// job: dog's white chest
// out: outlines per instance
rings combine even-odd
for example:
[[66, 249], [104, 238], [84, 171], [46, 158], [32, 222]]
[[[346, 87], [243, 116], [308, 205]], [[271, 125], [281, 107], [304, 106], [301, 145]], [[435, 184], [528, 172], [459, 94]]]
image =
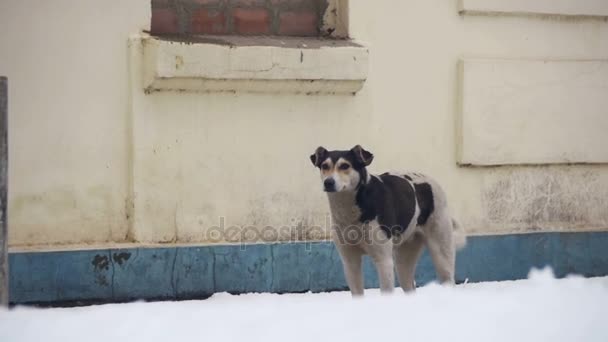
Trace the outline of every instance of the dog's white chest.
[[360, 208], [356, 205], [355, 194], [347, 193], [333, 193], [329, 194], [328, 193], [331, 214], [332, 218], [332, 225], [336, 226], [340, 228], [345, 228], [349, 226], [359, 224], [359, 219], [361, 216]]

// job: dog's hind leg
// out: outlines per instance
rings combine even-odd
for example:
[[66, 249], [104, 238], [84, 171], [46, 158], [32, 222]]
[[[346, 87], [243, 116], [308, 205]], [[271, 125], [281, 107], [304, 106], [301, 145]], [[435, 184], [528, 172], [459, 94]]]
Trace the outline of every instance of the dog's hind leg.
[[363, 252], [359, 247], [344, 245], [336, 245], [340, 254], [343, 265], [344, 272], [347, 284], [353, 297], [362, 296], [364, 293], [364, 281], [362, 269], [362, 258]]
[[433, 223], [429, 224], [425, 233], [426, 243], [440, 282], [444, 284], [454, 284], [455, 262], [455, 247], [453, 241], [453, 235], [452, 221], [449, 215], [445, 214], [435, 219]]
[[407, 292], [415, 290], [415, 275], [416, 265], [424, 247], [424, 239], [421, 234], [415, 233], [410, 239], [395, 247], [394, 252], [395, 266], [399, 283], [403, 291]]

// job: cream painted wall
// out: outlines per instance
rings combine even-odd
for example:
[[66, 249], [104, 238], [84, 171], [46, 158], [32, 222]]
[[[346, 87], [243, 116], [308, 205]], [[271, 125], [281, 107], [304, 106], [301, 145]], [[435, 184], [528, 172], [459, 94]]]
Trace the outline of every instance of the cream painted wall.
[[444, 184], [454, 212], [473, 235], [544, 230], [608, 229], [608, 166], [530, 166], [487, 168], [459, 168], [456, 163], [456, 129], [458, 109], [457, 63], [463, 57], [606, 59], [608, 55], [608, 22], [594, 19], [553, 19], [538, 17], [458, 16], [457, 0], [377, 1], [350, 1], [350, 35], [370, 46], [369, 80], [357, 96], [325, 96], [164, 92], [145, 95], [138, 83], [140, 76], [139, 48], [136, 42], [128, 55], [127, 39], [149, 24], [149, 1], [65, 1], [50, 3], [32, 1], [4, 1], [0, 6], [0, 20], [6, 28], [0, 34], [0, 73], [10, 77], [10, 245], [97, 243], [115, 241], [200, 243], [210, 241], [209, 230], [224, 217], [224, 225], [290, 226], [312, 238], [323, 238], [324, 231], [310, 231], [311, 225], [325, 226], [327, 204], [308, 156], [319, 144], [331, 148], [349, 148], [358, 142], [377, 155], [371, 170], [404, 169], [427, 172]]
[[478, 59], [465, 59], [460, 65], [462, 104], [460, 119], [462, 140], [458, 144], [460, 148], [459, 163], [465, 165], [510, 165], [525, 164], [608, 163], [608, 149], [598, 147], [608, 145], [608, 60], [568, 60]]
[[130, 139], [127, 36], [149, 26], [150, 8], [149, 0], [71, 1], [4, 0], [0, 2], [0, 73], [9, 77], [9, 183], [9, 241], [10, 245], [39, 244], [66, 244], [111, 241], [123, 241], [128, 231], [125, 208], [129, 191], [129, 143]]

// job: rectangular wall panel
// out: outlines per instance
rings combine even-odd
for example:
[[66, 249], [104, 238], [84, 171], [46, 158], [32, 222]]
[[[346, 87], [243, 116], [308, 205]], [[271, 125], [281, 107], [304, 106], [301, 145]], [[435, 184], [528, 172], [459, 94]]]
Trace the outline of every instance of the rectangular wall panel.
[[608, 1], [604, 0], [459, 0], [459, 12], [466, 14], [495, 14], [499, 13], [508, 14], [554, 15], [567, 16], [585, 16], [604, 17], [608, 16]]
[[468, 59], [462, 61], [460, 67], [460, 102], [459, 163], [474, 165], [534, 164], [577, 163], [608, 163], [608, 60], [515, 60], [493, 59]]

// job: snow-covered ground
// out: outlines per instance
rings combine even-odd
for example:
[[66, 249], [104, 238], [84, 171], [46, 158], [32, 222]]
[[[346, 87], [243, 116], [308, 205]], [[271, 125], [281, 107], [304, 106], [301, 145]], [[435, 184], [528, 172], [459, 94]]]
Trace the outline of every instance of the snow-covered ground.
[[608, 341], [608, 278], [572, 278], [555, 280], [549, 270], [533, 272], [529, 280], [492, 283], [468, 284], [455, 287], [443, 287], [433, 284], [420, 288], [413, 296], [397, 292], [391, 296], [379, 296], [378, 292], [368, 290], [364, 299], [354, 300], [346, 293], [276, 295], [268, 294], [256, 294], [236, 296], [221, 293], [205, 301], [194, 301], [118, 304], [73, 308], [42, 309], [22, 308], [0, 311], [0, 342], [30, 341], [213, 341], [366, 341], [370, 342], [391, 341], [553, 341]]

